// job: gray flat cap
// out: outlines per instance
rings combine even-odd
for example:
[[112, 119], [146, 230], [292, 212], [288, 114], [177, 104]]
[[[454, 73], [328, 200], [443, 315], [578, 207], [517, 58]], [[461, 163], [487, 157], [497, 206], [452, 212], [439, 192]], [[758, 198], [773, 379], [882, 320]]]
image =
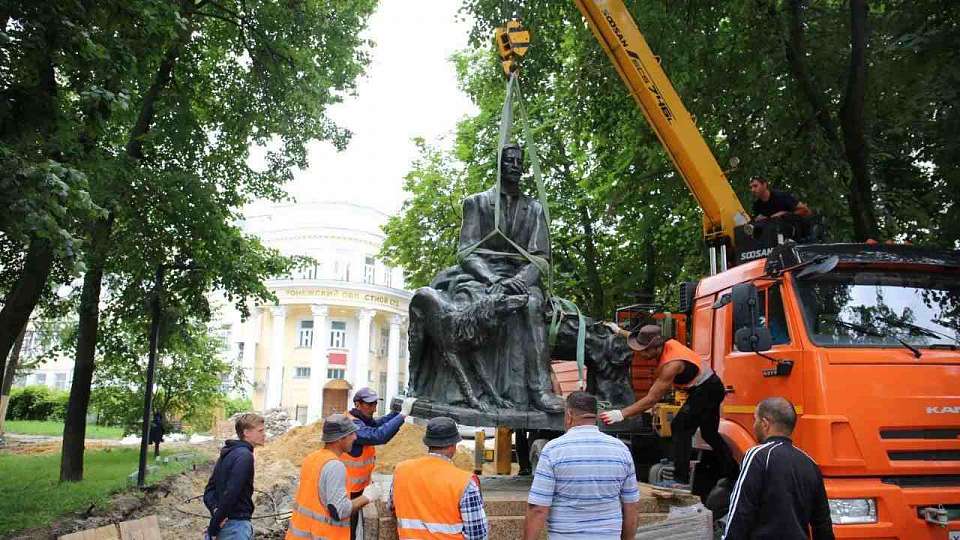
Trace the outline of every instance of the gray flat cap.
[[423, 440], [424, 444], [429, 447], [445, 447], [454, 445], [462, 440], [456, 423], [452, 418], [440, 416], [429, 420]]
[[325, 443], [333, 442], [341, 439], [358, 430], [358, 428], [350, 418], [342, 414], [332, 414], [324, 420], [323, 428], [322, 441]]

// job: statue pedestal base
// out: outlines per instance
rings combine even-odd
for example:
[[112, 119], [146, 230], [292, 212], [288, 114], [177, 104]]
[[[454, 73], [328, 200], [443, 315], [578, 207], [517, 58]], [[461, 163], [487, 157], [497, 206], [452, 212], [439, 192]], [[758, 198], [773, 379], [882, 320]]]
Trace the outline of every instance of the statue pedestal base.
[[[514, 409], [492, 409], [485, 411], [435, 402], [425, 399], [417, 399], [410, 414], [416, 418], [428, 419], [440, 416], [450, 417], [459, 424], [480, 427], [505, 427], [515, 430], [543, 430], [564, 431], [563, 413], [547, 413], [540, 411], [522, 411]], [[626, 434], [633, 433], [650, 432], [650, 426], [643, 423], [641, 417], [635, 417], [616, 424], [601, 427], [602, 431], [607, 432], [613, 435], [620, 433]], [[394, 409], [399, 408], [403, 398], [394, 398], [393, 403]]]

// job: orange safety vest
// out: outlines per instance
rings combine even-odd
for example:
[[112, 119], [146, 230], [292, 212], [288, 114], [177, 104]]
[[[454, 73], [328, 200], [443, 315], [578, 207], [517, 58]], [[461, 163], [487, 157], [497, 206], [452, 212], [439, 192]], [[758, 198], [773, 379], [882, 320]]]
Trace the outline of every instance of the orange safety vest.
[[[347, 471], [347, 490], [349, 494], [361, 492], [370, 484], [372, 475], [376, 464], [376, 448], [372, 445], [365, 445], [359, 457], [352, 457], [348, 452], [344, 452], [339, 459], [345, 464]], [[357, 420], [353, 415], [346, 414], [352, 420]]]
[[680, 360], [694, 365], [697, 369], [697, 373], [690, 382], [683, 384], [673, 383], [676, 388], [690, 388], [697, 385], [705, 379], [702, 375], [710, 376], [705, 372], [701, 358], [697, 353], [675, 340], [669, 339], [664, 344], [663, 350], [660, 356], [657, 368], [658, 372], [668, 363], [673, 361]]
[[463, 540], [463, 523], [460, 511], [460, 501], [468, 483], [472, 481], [472, 473], [459, 469], [452, 463], [438, 456], [429, 455], [404, 461], [397, 465], [394, 472], [393, 497], [399, 539], [420, 540]]
[[324, 464], [338, 458], [331, 450], [321, 449], [308, 455], [303, 462], [299, 483], [285, 540], [319, 539], [332, 540], [350, 540], [350, 515], [340, 520], [333, 520], [324, 501], [320, 499], [318, 491], [319, 480]]

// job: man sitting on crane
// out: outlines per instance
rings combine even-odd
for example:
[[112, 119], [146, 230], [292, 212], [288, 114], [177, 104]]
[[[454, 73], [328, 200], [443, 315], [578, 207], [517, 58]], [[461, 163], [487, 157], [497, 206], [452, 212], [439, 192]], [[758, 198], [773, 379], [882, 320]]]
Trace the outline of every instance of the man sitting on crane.
[[807, 205], [800, 201], [790, 193], [770, 188], [768, 180], [761, 176], [753, 176], [750, 181], [750, 189], [755, 198], [752, 207], [752, 213], [755, 221], [762, 221], [772, 218], [780, 218], [792, 215], [800, 217], [811, 217], [812, 212]]

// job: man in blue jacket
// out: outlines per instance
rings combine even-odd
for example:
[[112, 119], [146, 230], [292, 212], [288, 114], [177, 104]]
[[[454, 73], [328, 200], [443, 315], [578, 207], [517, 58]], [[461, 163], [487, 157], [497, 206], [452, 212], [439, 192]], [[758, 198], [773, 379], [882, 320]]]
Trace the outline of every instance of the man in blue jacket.
[[254, 505], [252, 500], [254, 477], [254, 463], [253, 448], [264, 444], [266, 436], [264, 418], [254, 413], [246, 413], [237, 418], [235, 426], [239, 440], [228, 440], [223, 447], [204, 492], [203, 499], [205, 505], [211, 513], [211, 519], [206, 532], [210, 539], [225, 540], [248, 540], [253, 538], [253, 530], [250, 519], [254, 511]]
[[[374, 419], [379, 397], [377, 393], [368, 387], [363, 387], [356, 392], [353, 399], [355, 407], [347, 414], [358, 428], [357, 438], [349, 452], [342, 454], [340, 458], [347, 468], [347, 480], [351, 499], [361, 496], [364, 489], [370, 482], [376, 461], [375, 446], [387, 444], [398, 432], [410, 410], [415, 398], [406, 398], [401, 412], [393, 411], [382, 417]], [[360, 518], [360, 512], [351, 516], [351, 540], [356, 537], [357, 524]]]

